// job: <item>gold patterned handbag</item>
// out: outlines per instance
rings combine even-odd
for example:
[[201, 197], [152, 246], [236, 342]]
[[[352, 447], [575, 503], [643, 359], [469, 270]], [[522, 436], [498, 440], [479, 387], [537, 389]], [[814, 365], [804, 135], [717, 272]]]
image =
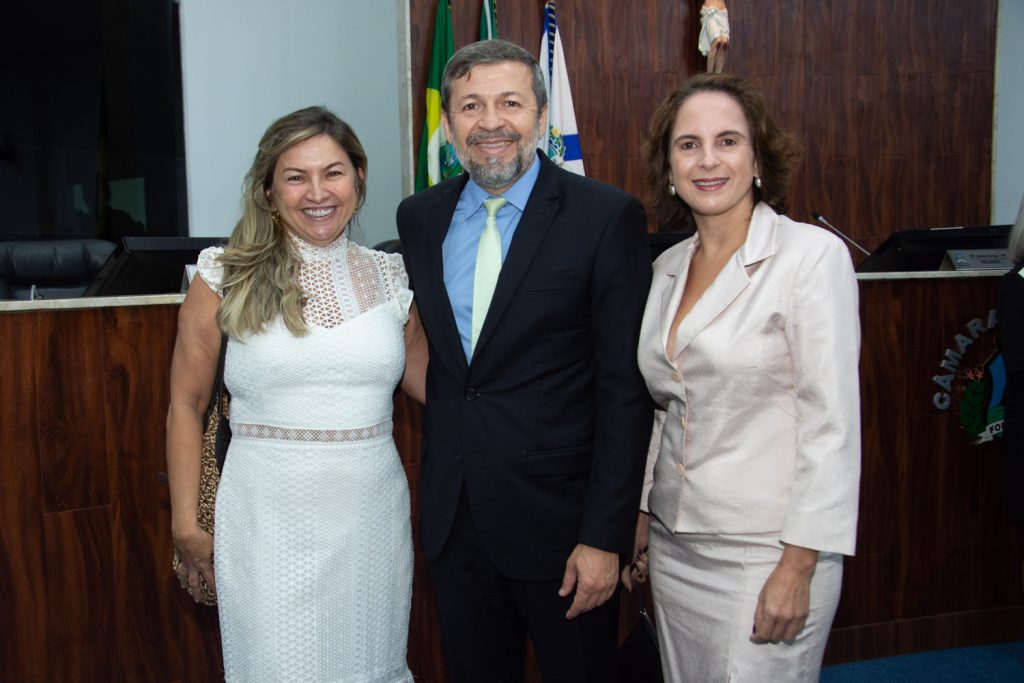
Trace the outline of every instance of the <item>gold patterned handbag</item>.
[[[231, 435], [229, 420], [230, 395], [224, 386], [223, 375], [227, 344], [227, 336], [223, 335], [220, 354], [211, 401], [206, 413], [206, 423], [201, 446], [201, 466], [197, 512], [197, 521], [200, 528], [210, 534], [214, 534], [216, 496], [220, 477]], [[217, 600], [215, 591], [209, 587], [204, 578], [200, 575], [200, 596], [192, 596], [200, 603], [206, 605], [215, 605]], [[182, 563], [181, 552], [175, 547], [172, 566], [176, 576]], [[184, 589], [189, 590], [186, 584]]]

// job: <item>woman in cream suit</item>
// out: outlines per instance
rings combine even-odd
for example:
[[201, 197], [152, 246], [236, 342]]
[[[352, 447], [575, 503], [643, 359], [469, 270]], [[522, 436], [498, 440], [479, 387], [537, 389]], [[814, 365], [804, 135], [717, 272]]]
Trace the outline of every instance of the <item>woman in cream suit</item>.
[[642, 576], [649, 560], [661, 657], [667, 681], [817, 681], [824, 647], [839, 598], [843, 556], [854, 553], [860, 464], [858, 369], [859, 335], [857, 288], [849, 255], [841, 240], [818, 228], [783, 217], [788, 176], [797, 156], [795, 141], [771, 122], [759, 91], [739, 77], [704, 73], [669, 95], [654, 115], [645, 153], [652, 202], [662, 230], [696, 229], [696, 233], [658, 258], [642, 327], [638, 358], [649, 389], [660, 407], [652, 440], [637, 532], [637, 562], [622, 574], [627, 587]]

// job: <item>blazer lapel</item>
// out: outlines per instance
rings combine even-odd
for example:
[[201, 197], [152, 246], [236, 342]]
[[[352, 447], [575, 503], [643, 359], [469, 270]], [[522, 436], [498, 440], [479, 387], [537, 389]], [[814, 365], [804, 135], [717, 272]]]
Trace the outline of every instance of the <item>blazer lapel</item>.
[[749, 285], [749, 279], [744, 268], [738, 262], [737, 255], [733, 255], [714, 281], [683, 319], [678, 327], [676, 335], [676, 347], [669, 356], [677, 359], [698, 334], [719, 315]]
[[[439, 337], [431, 340], [443, 363], [456, 375], [465, 375], [468, 365], [444, 280], [443, 255], [443, 243], [451, 224], [451, 220], [462, 191], [468, 181], [468, 175], [462, 174], [457, 181], [446, 183], [442, 189], [434, 206], [423, 220], [428, 234], [425, 244], [428, 267], [424, 288], [427, 294], [424, 298], [437, 303], [431, 315], [433, 325], [428, 326]], [[419, 303], [421, 312], [424, 306]]]
[[660, 335], [662, 349], [668, 359], [674, 355], [668, 347], [668, 340], [672, 324], [681, 301], [694, 249], [698, 238], [695, 236], [687, 240], [688, 244], [672, 261], [668, 266], [663, 276], [666, 280], [661, 283], [662, 288], [662, 307]]
[[474, 359], [478, 356], [497, 326], [527, 271], [557, 212], [560, 200], [560, 189], [558, 181], [558, 168], [543, 155], [538, 155], [538, 162], [541, 166], [535, 185], [518, 224], [502, 267], [474, 353]]
[[[775, 253], [776, 224], [777, 214], [765, 204], [758, 204], [753, 212], [745, 243], [729, 260], [711, 285], [681, 322], [677, 331], [675, 350], [669, 350], [669, 358], [678, 358], [695, 337], [724, 311], [750, 283], [752, 267]], [[676, 300], [676, 309], [672, 309], [670, 314], [673, 318], [680, 299]], [[679, 283], [680, 298], [682, 287]]]

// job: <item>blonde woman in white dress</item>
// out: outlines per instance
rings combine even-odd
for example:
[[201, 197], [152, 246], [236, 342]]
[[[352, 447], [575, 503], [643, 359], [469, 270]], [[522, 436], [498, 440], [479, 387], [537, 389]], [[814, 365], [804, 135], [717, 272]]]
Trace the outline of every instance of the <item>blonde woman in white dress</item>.
[[[406, 659], [413, 559], [407, 482], [391, 434], [392, 397], [397, 384], [422, 401], [426, 346], [401, 258], [361, 247], [348, 239], [348, 226], [365, 199], [367, 158], [352, 129], [328, 110], [316, 106], [281, 117], [265, 132], [246, 178], [242, 216], [226, 248], [206, 249], [199, 257], [199, 274], [182, 305], [172, 365], [168, 436], [173, 538], [184, 559], [179, 579], [196, 593], [200, 576], [217, 591], [227, 681], [412, 681]], [[215, 539], [198, 528], [196, 519], [202, 416], [210, 395], [223, 331], [228, 337], [224, 384], [230, 393], [232, 438], [217, 495]]]

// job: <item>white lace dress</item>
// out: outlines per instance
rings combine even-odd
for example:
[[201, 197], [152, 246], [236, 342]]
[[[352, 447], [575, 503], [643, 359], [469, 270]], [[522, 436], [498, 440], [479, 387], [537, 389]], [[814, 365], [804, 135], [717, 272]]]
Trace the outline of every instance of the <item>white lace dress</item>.
[[[277, 319], [264, 333], [229, 340], [224, 381], [231, 394], [232, 438], [217, 496], [214, 558], [226, 678], [230, 681], [373, 682], [413, 681], [406, 663], [413, 558], [407, 481], [392, 438], [392, 396], [405, 368], [403, 332], [412, 298], [400, 256], [371, 251], [342, 238], [324, 249], [294, 239], [303, 261], [300, 280], [308, 299], [304, 312], [309, 334], [297, 338]], [[198, 272], [220, 294], [219, 247], [201, 252]]]

